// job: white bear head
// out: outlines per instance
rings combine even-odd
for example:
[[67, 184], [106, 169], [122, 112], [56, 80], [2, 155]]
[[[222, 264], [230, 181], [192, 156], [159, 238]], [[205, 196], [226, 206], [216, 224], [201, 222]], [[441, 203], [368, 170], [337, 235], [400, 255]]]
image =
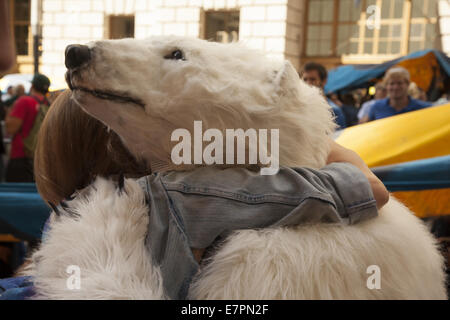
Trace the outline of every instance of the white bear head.
[[100, 120], [119, 134], [128, 148], [136, 157], [146, 159], [153, 168], [160, 166], [164, 169], [187, 169], [189, 165], [176, 166], [171, 164], [171, 151], [176, 142], [171, 141], [171, 134], [176, 129], [183, 128], [194, 134], [194, 121], [202, 121], [202, 130], [217, 129], [225, 134], [225, 129], [279, 129], [279, 165], [294, 166], [306, 166], [318, 168], [324, 165], [328, 152], [327, 137], [335, 130], [328, 104], [318, 89], [306, 85], [299, 77], [296, 71], [288, 61], [272, 61], [260, 52], [246, 48], [241, 44], [221, 44], [193, 38], [175, 37], [154, 37], [143, 40], [128, 39], [95, 41], [83, 46], [69, 46], [66, 51], [67, 80], [77, 103], [87, 112]]

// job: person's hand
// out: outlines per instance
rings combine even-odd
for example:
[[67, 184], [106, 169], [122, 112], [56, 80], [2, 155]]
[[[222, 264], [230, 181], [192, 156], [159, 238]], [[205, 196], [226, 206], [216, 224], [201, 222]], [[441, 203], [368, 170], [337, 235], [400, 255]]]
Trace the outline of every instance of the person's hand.
[[352, 164], [359, 168], [364, 174], [367, 178], [371, 186], [373, 193], [375, 199], [377, 204], [377, 208], [380, 209], [389, 201], [389, 193], [383, 183], [373, 173], [364, 162], [357, 153], [340, 145], [335, 142], [330, 138], [329, 141], [330, 146], [330, 150], [327, 161], [327, 164], [334, 162], [347, 162]]

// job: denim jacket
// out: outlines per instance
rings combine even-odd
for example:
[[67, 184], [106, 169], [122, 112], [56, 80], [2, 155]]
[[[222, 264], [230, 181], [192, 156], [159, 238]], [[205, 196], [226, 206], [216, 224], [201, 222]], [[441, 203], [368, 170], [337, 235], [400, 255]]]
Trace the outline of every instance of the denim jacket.
[[281, 168], [276, 175], [264, 175], [242, 168], [221, 169], [210, 167], [205, 167], [186, 172], [176, 172], [156, 173], [137, 180], [145, 192], [149, 210], [149, 222], [146, 244], [152, 255], [153, 263], [160, 266], [166, 295], [172, 299], [186, 299], [192, 279], [200, 268], [194, 257], [191, 248], [206, 248], [220, 237], [224, 237], [235, 230], [297, 225], [303, 223], [314, 223], [325, 222], [330, 223], [353, 224], [377, 216], [378, 213], [372, 191], [367, 179], [360, 170], [348, 163], [333, 163], [320, 170], [304, 168]]

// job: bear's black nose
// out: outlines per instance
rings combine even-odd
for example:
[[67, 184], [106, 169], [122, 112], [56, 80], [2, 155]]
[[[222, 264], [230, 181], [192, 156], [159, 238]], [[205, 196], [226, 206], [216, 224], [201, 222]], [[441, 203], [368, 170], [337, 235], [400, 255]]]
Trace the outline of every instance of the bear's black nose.
[[65, 54], [65, 64], [68, 69], [76, 68], [89, 61], [91, 56], [89, 47], [88, 47], [84, 45], [70, 45], [66, 47]]

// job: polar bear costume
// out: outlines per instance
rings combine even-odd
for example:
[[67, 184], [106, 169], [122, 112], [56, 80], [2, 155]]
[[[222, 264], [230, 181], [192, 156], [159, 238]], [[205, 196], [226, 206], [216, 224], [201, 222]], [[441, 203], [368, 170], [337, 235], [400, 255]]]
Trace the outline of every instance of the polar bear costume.
[[[328, 153], [327, 137], [333, 132], [334, 126], [328, 104], [317, 89], [306, 85], [289, 62], [271, 61], [260, 53], [236, 44], [227, 45], [178, 37], [157, 37], [144, 40], [123, 39], [92, 42], [85, 46], [69, 47], [66, 51], [67, 79], [75, 100], [82, 108], [118, 133], [127, 147], [136, 157], [145, 159], [154, 170], [190, 170], [194, 165], [173, 165], [170, 158], [172, 146], [171, 133], [178, 128], [185, 128], [193, 133], [194, 120], [202, 121], [203, 129], [215, 128], [223, 132], [228, 128], [279, 129], [279, 163], [285, 166], [302, 166], [319, 169], [325, 165]], [[213, 256], [191, 285], [190, 298], [195, 299], [446, 299], [443, 259], [438, 250], [436, 242], [423, 223], [392, 197], [375, 219], [350, 226], [331, 224], [302, 225], [296, 227], [238, 231], [232, 234]], [[51, 229], [41, 247], [33, 256], [33, 261], [27, 272], [34, 277], [38, 297], [60, 299], [165, 299], [158, 267], [152, 266], [150, 254], [145, 249], [144, 239], [148, 217], [143, 192], [134, 180], [125, 180], [124, 192], [119, 192], [112, 182], [100, 179], [71, 202], [71, 214], [63, 214], [51, 224]], [[67, 265], [78, 265], [82, 271], [80, 290], [67, 290]]]

